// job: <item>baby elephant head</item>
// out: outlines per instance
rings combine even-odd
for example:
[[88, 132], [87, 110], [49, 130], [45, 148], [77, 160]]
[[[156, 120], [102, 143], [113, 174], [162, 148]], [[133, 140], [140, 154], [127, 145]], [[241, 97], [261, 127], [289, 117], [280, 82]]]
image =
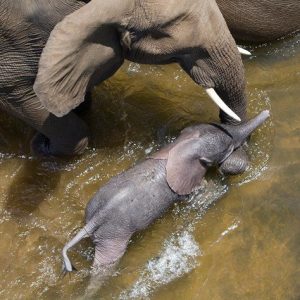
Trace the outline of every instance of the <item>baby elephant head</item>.
[[178, 194], [183, 195], [190, 194], [200, 183], [206, 172], [207, 168], [213, 165], [220, 165], [230, 156], [232, 152], [243, 144], [252, 132], [266, 120], [269, 116], [269, 111], [265, 110], [254, 118], [243, 124], [237, 125], [213, 124], [201, 124], [184, 129], [174, 143], [168, 145], [150, 157], [154, 159], [167, 159], [166, 170], [167, 174], [166, 179], [171, 189]]

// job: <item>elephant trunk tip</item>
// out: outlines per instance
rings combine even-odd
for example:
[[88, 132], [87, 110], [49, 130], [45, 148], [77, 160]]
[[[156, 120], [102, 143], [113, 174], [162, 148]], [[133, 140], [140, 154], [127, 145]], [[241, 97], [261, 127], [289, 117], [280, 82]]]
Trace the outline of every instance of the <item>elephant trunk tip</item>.
[[268, 110], [263, 110], [262, 112], [257, 115], [254, 119], [257, 120], [257, 124], [258, 122], [257, 126], [258, 126], [264, 122], [264, 121], [270, 117], [270, 111]]
[[245, 123], [240, 125], [230, 126], [229, 124], [227, 127], [228, 131], [230, 132], [234, 139], [234, 144], [236, 148], [240, 147], [242, 144], [252, 133], [255, 130], [265, 122], [270, 116], [270, 112], [269, 110], [265, 110], [256, 115], [256, 116]]
[[269, 116], [270, 118], [270, 111], [269, 110], [265, 110], [261, 112], [261, 116], [262, 114], [265, 118], [266, 120]]
[[270, 116], [270, 112], [269, 110], [265, 110], [256, 115], [255, 117], [244, 124], [242, 125], [239, 131], [239, 136], [238, 140], [242, 140], [246, 139], [249, 135], [266, 121]]

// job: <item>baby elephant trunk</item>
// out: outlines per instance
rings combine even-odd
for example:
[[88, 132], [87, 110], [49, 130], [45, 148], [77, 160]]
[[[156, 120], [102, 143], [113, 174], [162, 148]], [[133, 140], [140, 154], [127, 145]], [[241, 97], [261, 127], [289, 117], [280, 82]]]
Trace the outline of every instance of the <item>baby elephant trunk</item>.
[[264, 110], [255, 117], [252, 119], [248, 121], [243, 124], [235, 126], [231, 125], [221, 125], [232, 135], [233, 139], [235, 148], [237, 148], [243, 144], [245, 140], [249, 137], [252, 132], [265, 122], [266, 119], [270, 116], [270, 112], [268, 110]]

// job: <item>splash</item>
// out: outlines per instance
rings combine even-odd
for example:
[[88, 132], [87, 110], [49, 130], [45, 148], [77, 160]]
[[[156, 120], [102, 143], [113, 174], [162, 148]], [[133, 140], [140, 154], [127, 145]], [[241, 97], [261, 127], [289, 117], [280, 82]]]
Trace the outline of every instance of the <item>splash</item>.
[[211, 205], [212, 205], [225, 194], [228, 190], [228, 185], [224, 182], [216, 179], [214, 180], [208, 180], [210, 181], [203, 180], [202, 184], [198, 190], [190, 196], [187, 201], [188, 205], [183, 209], [181, 211], [177, 211], [181, 218], [187, 218], [194, 211], [196, 215], [192, 216], [192, 220], [189, 220], [190, 224], [196, 225], [197, 221], [202, 218], [205, 213]]
[[150, 260], [147, 264], [139, 279], [137, 281], [129, 290], [122, 292], [119, 298], [123, 300], [127, 299], [146, 298], [157, 288], [170, 282], [177, 278], [178, 278], [189, 272], [198, 266], [197, 259], [202, 253], [191, 232], [187, 231], [174, 234], [164, 243], [162, 251], [158, 257]]

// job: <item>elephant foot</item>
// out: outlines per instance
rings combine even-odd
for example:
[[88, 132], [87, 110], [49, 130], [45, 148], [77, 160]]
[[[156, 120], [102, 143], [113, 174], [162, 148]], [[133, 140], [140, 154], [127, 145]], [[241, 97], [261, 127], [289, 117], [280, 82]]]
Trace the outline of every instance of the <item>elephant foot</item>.
[[236, 150], [220, 165], [218, 169], [222, 174], [235, 175], [245, 172], [249, 164], [249, 159], [247, 154], [244, 149], [241, 147]]
[[32, 138], [31, 143], [31, 150], [32, 154], [38, 157], [48, 157], [51, 155], [50, 150], [50, 140], [44, 135], [40, 133], [36, 133], [34, 137]]

